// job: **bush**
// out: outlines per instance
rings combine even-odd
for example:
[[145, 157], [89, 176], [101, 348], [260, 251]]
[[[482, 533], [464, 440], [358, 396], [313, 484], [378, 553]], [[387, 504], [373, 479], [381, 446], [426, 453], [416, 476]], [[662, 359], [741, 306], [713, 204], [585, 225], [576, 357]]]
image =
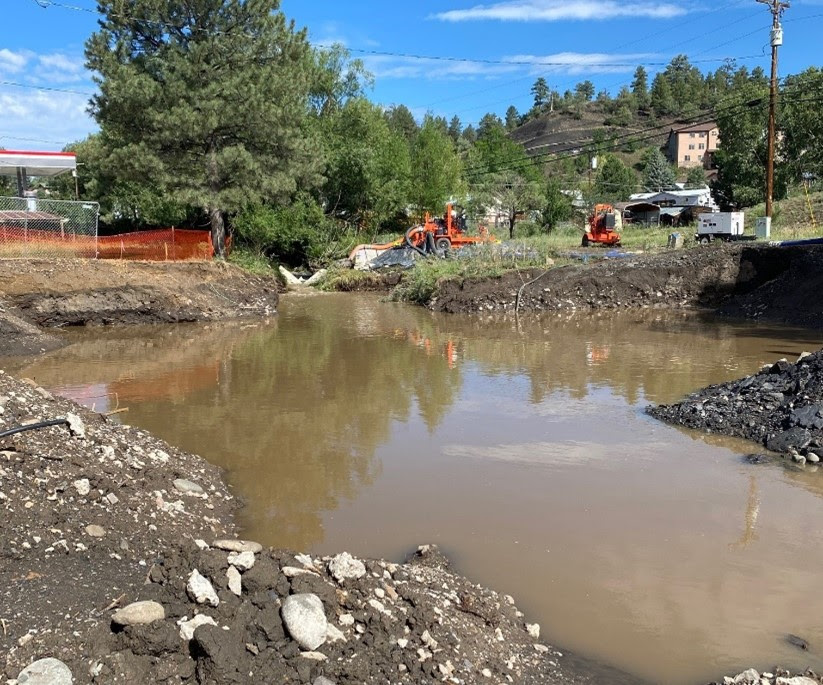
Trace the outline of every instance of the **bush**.
[[311, 265], [346, 255], [356, 242], [356, 231], [327, 217], [320, 206], [312, 199], [303, 198], [288, 206], [276, 208], [259, 205], [251, 207], [236, 216], [233, 225], [239, 241], [253, 251], [266, 257], [292, 266]]

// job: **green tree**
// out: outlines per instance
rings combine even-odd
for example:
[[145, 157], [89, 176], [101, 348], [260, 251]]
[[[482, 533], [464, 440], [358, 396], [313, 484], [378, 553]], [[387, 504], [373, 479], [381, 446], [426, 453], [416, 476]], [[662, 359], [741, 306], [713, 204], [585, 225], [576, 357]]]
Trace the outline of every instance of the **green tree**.
[[87, 67], [94, 72], [100, 93], [92, 97], [91, 109], [110, 153], [107, 164], [126, 180], [152, 178], [174, 201], [201, 208], [208, 213], [216, 255], [225, 256], [225, 216], [253, 201], [288, 201], [300, 187], [313, 187], [320, 179], [322, 160], [307, 121], [308, 102], [316, 73], [313, 54], [304, 31], [296, 31], [279, 10], [279, 0], [216, 1], [212, 0], [130, 0], [126, 13], [120, 0], [97, 0], [101, 28], [86, 42]]
[[595, 89], [594, 84], [589, 80], [578, 83], [575, 87], [575, 95], [583, 101], [591, 101], [595, 94]]
[[634, 73], [634, 76], [631, 87], [631, 91], [635, 98], [637, 104], [637, 108], [642, 111], [647, 109], [650, 103], [650, 99], [648, 87], [648, 76], [644, 66], [638, 66]]
[[542, 183], [540, 170], [531, 162], [522, 146], [506, 136], [503, 126], [492, 129], [486, 137], [479, 139], [471, 159], [471, 167], [477, 180], [472, 193], [475, 206], [485, 209], [495, 209], [504, 213], [507, 219], [509, 231], [509, 238], [513, 238], [517, 219], [525, 212], [539, 209], [542, 201]]
[[645, 186], [648, 191], [660, 191], [674, 187], [676, 182], [676, 173], [658, 147], [650, 147], [645, 153], [643, 159], [643, 181]]
[[406, 106], [402, 105], [391, 106], [386, 113], [386, 117], [390, 127], [393, 131], [401, 133], [408, 141], [413, 141], [419, 131], [419, 127], [411, 111]]
[[783, 86], [784, 95], [781, 99], [781, 109], [780, 124], [782, 133], [779, 158], [793, 182], [799, 182], [806, 173], [812, 174], [817, 178], [823, 178], [823, 118], [820, 114], [820, 102], [811, 98], [798, 96], [799, 93], [823, 93], [823, 70], [817, 67], [812, 67], [799, 74], [787, 77]]
[[448, 131], [449, 136], [452, 138], [453, 142], [457, 143], [461, 136], [462, 132], [462, 124], [460, 119], [456, 114], [451, 120], [449, 124]]
[[348, 100], [363, 96], [366, 88], [373, 86], [374, 78], [366, 69], [362, 60], [350, 58], [350, 54], [342, 44], [335, 44], [328, 48], [319, 48], [314, 51], [315, 72], [310, 93], [310, 101], [316, 113], [327, 116], [336, 111]]
[[624, 164], [620, 159], [613, 155], [607, 155], [604, 159], [596, 178], [593, 189], [595, 197], [598, 201], [611, 203], [624, 201], [628, 200], [630, 195], [634, 192], [637, 182], [637, 178], [633, 170]]
[[462, 193], [462, 165], [450, 138], [442, 132], [433, 118], [427, 116], [412, 147], [411, 156], [411, 199], [417, 209], [421, 214], [426, 211], [436, 214], [441, 214], [445, 204], [449, 199]]
[[507, 109], [505, 117], [505, 127], [508, 132], [512, 131], [518, 127], [520, 122], [520, 117], [518, 111], [516, 107], [512, 105]]
[[654, 78], [650, 95], [650, 106], [653, 113], [657, 116], [667, 116], [675, 113], [677, 109], [672, 93], [671, 85], [667, 79], [659, 72]]
[[692, 167], [687, 173], [685, 183], [687, 188], [691, 189], [702, 188], [707, 186], [706, 178], [704, 170], [702, 167]]
[[541, 214], [542, 225], [546, 228], [547, 232], [551, 232], [561, 221], [565, 221], [571, 218], [573, 214], [573, 208], [571, 198], [562, 191], [562, 187], [559, 181], [555, 177], [550, 177], [547, 183], [545, 192], [543, 208]]
[[[717, 110], [717, 120], [720, 136], [720, 146], [714, 157], [718, 170], [718, 175], [712, 186], [714, 196], [723, 209], [737, 209], [752, 206], [765, 200], [765, 174], [767, 154], [767, 107], [768, 87], [750, 81], [728, 98], [728, 104]], [[774, 199], [784, 198], [787, 188], [787, 177], [785, 165], [777, 165], [775, 174]]]
[[477, 139], [477, 133], [475, 129], [472, 125], [468, 125], [463, 131], [460, 138], [471, 144], [475, 143]]
[[539, 77], [532, 86], [531, 93], [534, 98], [534, 105], [536, 108], [540, 108], [548, 102], [551, 94], [550, 90], [545, 78]]
[[501, 119], [496, 114], [488, 113], [481, 118], [478, 126], [477, 135], [478, 140], [483, 140], [496, 133], [504, 130], [504, 125]]
[[326, 182], [323, 187], [324, 203], [329, 211], [341, 219], [354, 222], [361, 226], [376, 227], [404, 208], [408, 202], [411, 164], [408, 144], [400, 131], [393, 131], [379, 107], [361, 97], [347, 102], [337, 113], [323, 122], [323, 132], [327, 148]]

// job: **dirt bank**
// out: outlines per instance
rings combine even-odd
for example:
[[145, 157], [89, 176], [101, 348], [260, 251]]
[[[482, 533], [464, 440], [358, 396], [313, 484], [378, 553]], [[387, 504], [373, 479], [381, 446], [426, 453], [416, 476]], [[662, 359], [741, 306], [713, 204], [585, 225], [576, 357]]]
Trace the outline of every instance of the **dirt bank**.
[[758, 373], [739, 380], [702, 389], [676, 404], [653, 407], [648, 410], [651, 415], [663, 421], [713, 433], [719, 433], [751, 440], [772, 451], [794, 459], [797, 463], [818, 462], [823, 442], [823, 350], [800, 358], [795, 364], [782, 360], [767, 366]]
[[732, 244], [669, 252], [653, 255], [633, 255], [586, 264], [508, 273], [498, 278], [443, 280], [429, 305], [433, 310], [457, 313], [501, 311], [537, 311], [658, 307], [698, 307], [715, 309], [725, 315], [815, 327], [823, 327], [823, 301], [816, 297], [819, 285], [823, 284], [823, 246], [786, 248]]
[[0, 336], [0, 354], [28, 353], [48, 346], [35, 330], [24, 326], [21, 322], [45, 328], [57, 328], [67, 326], [204, 321], [263, 315], [275, 312], [278, 299], [278, 283], [275, 279], [253, 276], [231, 265], [218, 262], [127, 262], [96, 260], [30, 260], [0, 259], [0, 332], [7, 330], [15, 336]]
[[634, 682], [621, 674], [585, 664], [539, 641], [539, 626], [531, 625], [509, 597], [484, 589], [449, 571], [448, 563], [436, 548], [423, 547], [405, 564], [353, 559], [347, 555], [319, 558], [237, 541], [232, 519], [236, 504], [216, 468], [147, 434], [48, 394], [43, 389], [0, 373], [0, 432], [25, 423], [67, 417], [70, 422], [0, 438], [0, 509], [4, 520], [0, 549], [0, 652], [5, 676], [13, 681], [30, 665], [65, 675], [48, 683], [66, 683], [69, 670], [77, 683], [337, 683], [563, 683]]

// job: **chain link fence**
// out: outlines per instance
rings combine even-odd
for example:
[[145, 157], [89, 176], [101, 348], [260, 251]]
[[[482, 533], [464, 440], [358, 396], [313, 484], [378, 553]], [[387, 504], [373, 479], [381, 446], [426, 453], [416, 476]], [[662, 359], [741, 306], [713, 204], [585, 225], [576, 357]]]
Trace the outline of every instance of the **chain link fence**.
[[98, 231], [99, 203], [30, 198], [0, 197], [0, 257], [42, 257], [46, 258], [75, 257], [93, 258], [98, 256]]

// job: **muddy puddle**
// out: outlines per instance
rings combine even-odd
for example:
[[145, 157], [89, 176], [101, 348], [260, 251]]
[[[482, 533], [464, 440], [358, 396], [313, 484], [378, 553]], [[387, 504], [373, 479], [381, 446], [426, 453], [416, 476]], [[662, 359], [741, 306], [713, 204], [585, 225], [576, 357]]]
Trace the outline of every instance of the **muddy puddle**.
[[[86, 331], [74, 333], [72, 346], [31, 361], [0, 364], [99, 410], [129, 407], [123, 418], [226, 468], [230, 482], [246, 502], [241, 521], [248, 536], [269, 544], [321, 552], [341, 551], [398, 559], [419, 542], [438, 542], [470, 578], [512, 595], [551, 642], [658, 683], [699, 683], [749, 666], [823, 669], [823, 629], [818, 604], [823, 554], [823, 470], [787, 468], [781, 463], [750, 465], [742, 457], [757, 448], [747, 443], [684, 432], [655, 422], [642, 413], [647, 403], [670, 402], [697, 388], [753, 372], [764, 362], [821, 347], [818, 334], [656, 312], [490, 320], [444, 316], [359, 295], [285, 297], [278, 317], [267, 323]], [[804, 653], [784, 642], [786, 633], [802, 635], [812, 646]]]

